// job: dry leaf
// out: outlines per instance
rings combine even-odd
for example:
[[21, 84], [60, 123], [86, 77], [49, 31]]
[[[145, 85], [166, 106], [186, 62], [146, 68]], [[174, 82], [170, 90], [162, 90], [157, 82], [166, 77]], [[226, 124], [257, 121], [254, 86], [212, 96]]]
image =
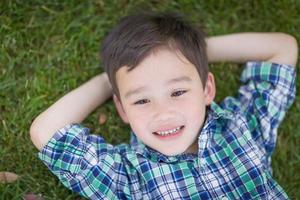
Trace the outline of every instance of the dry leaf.
[[3, 183], [11, 183], [17, 180], [19, 177], [17, 174], [10, 172], [0, 172], [0, 182]]
[[100, 113], [98, 122], [99, 122], [100, 125], [104, 124], [106, 122], [107, 118], [107, 117], [104, 113]]
[[23, 200], [44, 200], [44, 198], [42, 196], [31, 193], [27, 194], [25, 194], [23, 198]]

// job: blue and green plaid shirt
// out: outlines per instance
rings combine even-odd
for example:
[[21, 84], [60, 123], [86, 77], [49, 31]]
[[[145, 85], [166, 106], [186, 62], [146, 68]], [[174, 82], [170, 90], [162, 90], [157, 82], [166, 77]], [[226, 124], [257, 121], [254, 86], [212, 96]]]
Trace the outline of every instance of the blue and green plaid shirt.
[[146, 146], [133, 135], [130, 144], [122, 144], [114, 146], [106, 143], [102, 137], [90, 134], [88, 129], [78, 124], [68, 125], [57, 132], [39, 154], [40, 158], [66, 187], [91, 199], [288, 199], [287, 195], [272, 177], [271, 172], [270, 159], [276, 144], [277, 129], [284, 116], [286, 111], [295, 98], [295, 69], [289, 66], [264, 62], [248, 62], [240, 78], [244, 85], [240, 87], [236, 98], [228, 97], [219, 105], [213, 103], [210, 108], [204, 125], [199, 134], [198, 143], [199, 149], [197, 154], [182, 154], [175, 156], [166, 156]]

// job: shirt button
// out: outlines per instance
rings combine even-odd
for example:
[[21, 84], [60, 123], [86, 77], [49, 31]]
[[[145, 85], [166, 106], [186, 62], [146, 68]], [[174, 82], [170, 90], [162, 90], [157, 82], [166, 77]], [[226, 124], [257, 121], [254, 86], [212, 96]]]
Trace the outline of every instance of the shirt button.
[[222, 195], [221, 200], [227, 200], [229, 199], [225, 196], [223, 196]]
[[205, 159], [204, 158], [200, 158], [200, 164], [203, 165], [205, 164]]

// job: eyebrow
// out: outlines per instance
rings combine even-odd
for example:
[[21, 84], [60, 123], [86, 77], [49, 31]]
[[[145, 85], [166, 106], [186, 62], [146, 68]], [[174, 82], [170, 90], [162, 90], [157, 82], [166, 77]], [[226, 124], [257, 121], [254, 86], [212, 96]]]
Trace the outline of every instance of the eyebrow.
[[[180, 82], [190, 82], [193, 80], [190, 77], [186, 76], [179, 76], [181, 77], [174, 78], [170, 80], [169, 79], [166, 83], [166, 85], [173, 84]], [[147, 89], [147, 87], [145, 86], [141, 87], [140, 87], [133, 90], [129, 90], [125, 95], [125, 97], [126, 99], [133, 95], [135, 95], [142, 92], [143, 91]]]

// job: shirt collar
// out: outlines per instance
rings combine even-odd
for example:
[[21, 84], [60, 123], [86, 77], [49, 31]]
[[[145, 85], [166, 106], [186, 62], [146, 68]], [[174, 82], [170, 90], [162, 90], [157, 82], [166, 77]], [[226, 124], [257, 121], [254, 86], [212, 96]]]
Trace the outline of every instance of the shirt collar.
[[214, 102], [212, 102], [210, 106], [207, 110], [207, 116], [204, 124], [201, 130], [200, 131], [198, 138], [198, 156], [199, 158], [203, 157], [203, 154], [205, 150], [211, 148], [215, 145], [215, 140], [214, 142], [213, 138], [217, 133], [218, 128], [217, 127], [221, 125], [221, 126], [227, 122], [227, 120], [232, 120], [234, 117], [232, 113], [227, 110], [224, 109]]
[[131, 134], [130, 144], [131, 146], [136, 152], [136, 153], [141, 155], [146, 158], [156, 162], [172, 163], [184, 161], [194, 161], [197, 157], [202, 157], [203, 152], [207, 147], [211, 145], [212, 132], [210, 131], [212, 126], [215, 126], [216, 121], [217, 121], [222, 123], [228, 119], [232, 119], [233, 116], [230, 112], [223, 109], [218, 105], [214, 101], [207, 110], [206, 119], [203, 126], [199, 132], [198, 143], [199, 148], [198, 152], [198, 156], [196, 154], [188, 153], [183, 153], [178, 155], [172, 156], [167, 156], [147, 146], [141, 141], [137, 138], [133, 131]]

